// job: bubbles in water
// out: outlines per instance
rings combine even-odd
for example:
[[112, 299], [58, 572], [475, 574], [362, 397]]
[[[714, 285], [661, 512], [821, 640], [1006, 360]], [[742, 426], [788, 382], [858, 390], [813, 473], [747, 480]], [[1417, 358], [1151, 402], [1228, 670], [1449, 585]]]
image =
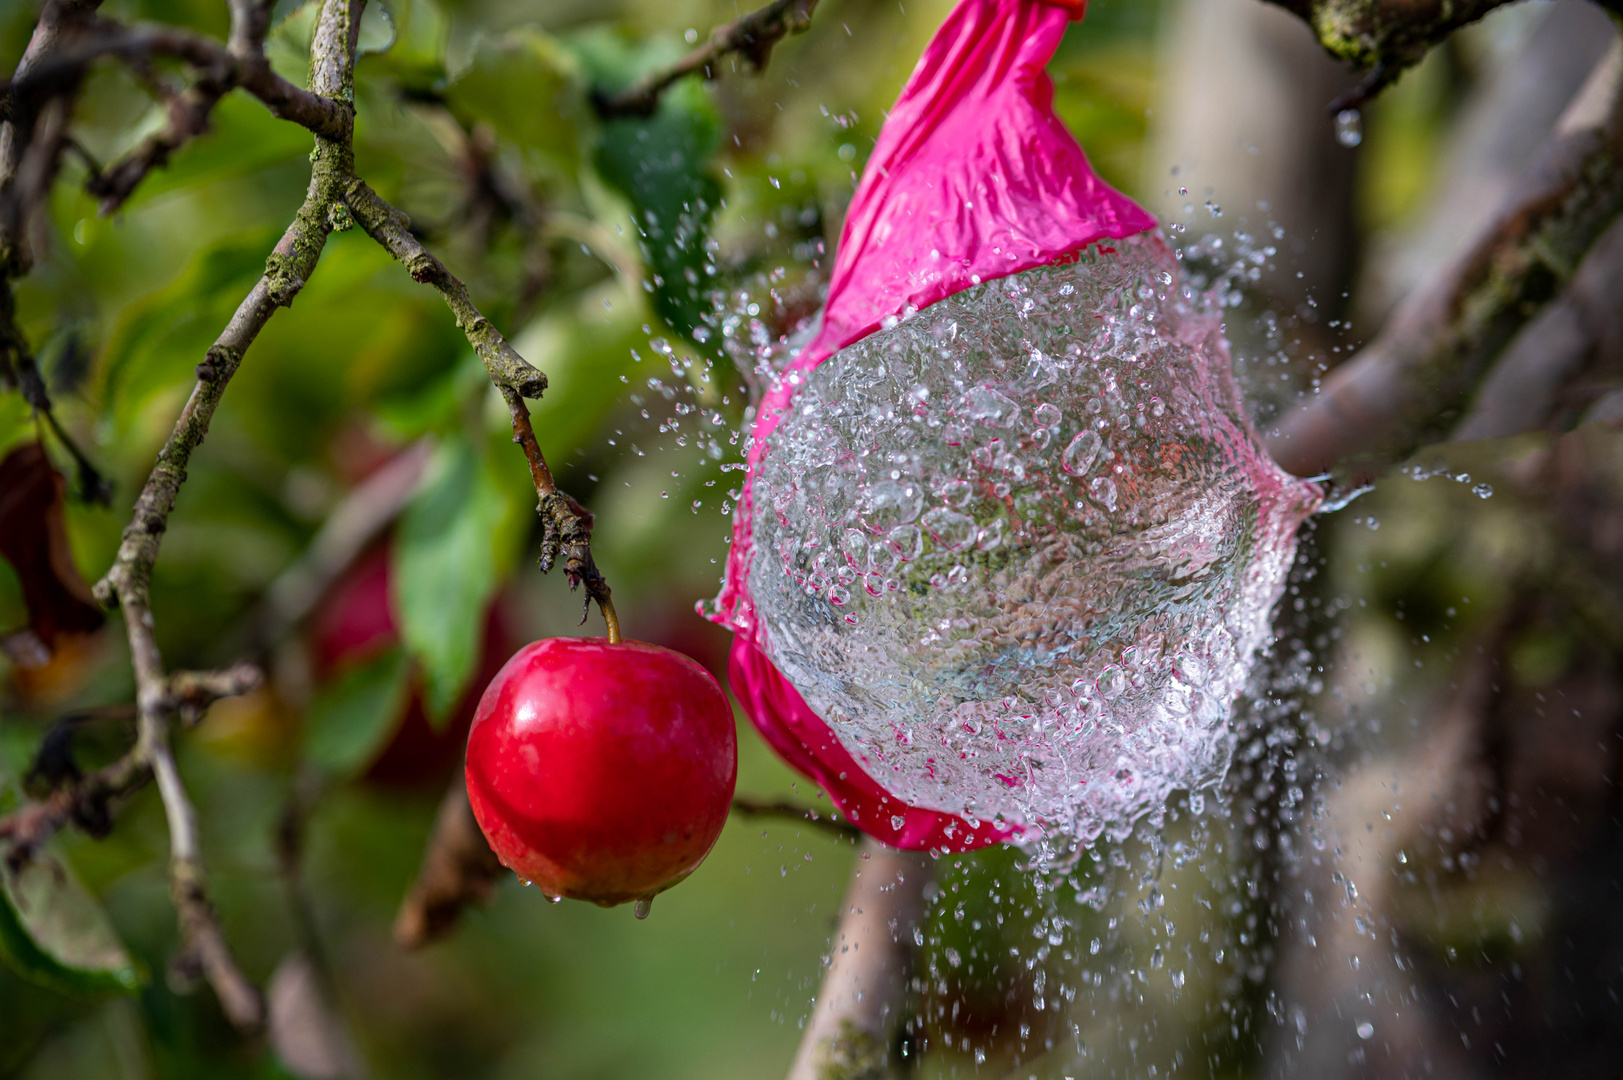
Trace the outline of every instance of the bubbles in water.
[[1236, 393], [1216, 301], [1174, 284], [1180, 267], [1159, 237], [1143, 236], [1089, 250], [1071, 265], [1039, 268], [958, 294], [843, 350], [806, 375], [754, 475], [753, 532], [748, 579], [761, 646], [871, 775], [903, 800], [980, 820], [1002, 818], [1081, 840], [1124, 832], [1176, 788], [1197, 789], [1220, 777], [1230, 757], [1229, 706], [1245, 680], [1293, 556], [1295, 529], [1316, 504], [1317, 489], [1284, 475], [1262, 451]]
[[1346, 109], [1339, 112], [1335, 119], [1335, 131], [1337, 140], [1342, 146], [1350, 148], [1357, 147], [1362, 141], [1363, 137], [1361, 112], [1357, 109]]

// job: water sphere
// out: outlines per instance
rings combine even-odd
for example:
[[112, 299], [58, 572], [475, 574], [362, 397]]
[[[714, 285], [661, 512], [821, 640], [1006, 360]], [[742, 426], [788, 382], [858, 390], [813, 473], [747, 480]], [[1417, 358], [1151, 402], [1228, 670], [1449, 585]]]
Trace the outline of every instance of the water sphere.
[[843, 349], [806, 374], [757, 462], [748, 581], [758, 644], [874, 779], [905, 802], [978, 820], [1023, 825], [1026, 836], [1121, 836], [1176, 788], [1198, 789], [1221, 778], [1231, 754], [1230, 708], [1269, 632], [1269, 616], [1293, 559], [1296, 529], [1320, 501], [1317, 487], [1283, 473], [1264, 452], [1237, 392], [1216, 306], [1180, 283], [1178, 263], [1158, 234], [1095, 244], [1074, 261], [1024, 271], [951, 296]]

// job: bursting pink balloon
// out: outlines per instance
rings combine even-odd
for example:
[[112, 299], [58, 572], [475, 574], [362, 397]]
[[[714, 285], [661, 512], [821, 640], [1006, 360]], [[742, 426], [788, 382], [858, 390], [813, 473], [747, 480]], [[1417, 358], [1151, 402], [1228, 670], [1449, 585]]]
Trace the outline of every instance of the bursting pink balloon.
[[1219, 297], [1191, 288], [1150, 216], [1102, 183], [1051, 111], [1052, 88], [1043, 71], [1076, 8], [1023, 0], [964, 0], [935, 37], [885, 125], [844, 227], [820, 332], [782, 371], [760, 404], [717, 618], [734, 629], [733, 686], [766, 739], [872, 835], [900, 847], [964, 850], [1011, 838], [1059, 851], [1107, 833], [1121, 838], [1177, 789], [1195, 791], [1222, 778], [1234, 746], [1231, 711], [1271, 633], [1270, 614], [1287, 581], [1298, 528], [1321, 498], [1315, 486], [1284, 474], [1262, 448], [1233, 378]]
[[884, 125], [849, 210], [838, 247], [821, 330], [788, 366], [760, 404], [724, 582], [714, 617], [736, 632], [730, 667], [732, 687], [763, 736], [787, 762], [823, 787], [851, 820], [870, 835], [905, 850], [966, 851], [1010, 838], [1018, 827], [971, 821], [950, 813], [907, 804], [874, 780], [764, 653], [748, 587], [754, 506], [751, 487], [767, 442], [806, 374], [842, 348], [958, 292], [1020, 271], [1069, 261], [1088, 246], [1153, 230], [1156, 219], [1096, 176], [1077, 142], [1052, 111], [1053, 86], [1045, 70], [1071, 21], [1082, 18], [1086, 0], [961, 0], [932, 38]]

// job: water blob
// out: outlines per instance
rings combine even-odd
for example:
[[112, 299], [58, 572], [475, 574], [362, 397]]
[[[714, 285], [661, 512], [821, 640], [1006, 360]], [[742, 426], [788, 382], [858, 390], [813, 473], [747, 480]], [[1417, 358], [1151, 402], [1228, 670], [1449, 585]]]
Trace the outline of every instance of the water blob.
[[1320, 501], [1317, 487], [1284, 474], [1265, 453], [1239, 399], [1221, 326], [1222, 300], [1185, 285], [1179, 261], [1142, 210], [1103, 184], [1049, 109], [1045, 65], [1065, 31], [1067, 9], [1035, 0], [964, 0], [943, 24], [886, 123], [846, 222], [820, 332], [778, 376], [760, 404], [723, 592], [712, 614], [734, 630], [733, 689], [779, 755], [820, 783], [858, 826], [894, 846], [955, 852], [1014, 837], [1033, 844], [1125, 837], [1175, 789], [1199, 790], [1220, 780], [1231, 755], [1230, 706], [1245, 684], [1293, 558], [1296, 529]]

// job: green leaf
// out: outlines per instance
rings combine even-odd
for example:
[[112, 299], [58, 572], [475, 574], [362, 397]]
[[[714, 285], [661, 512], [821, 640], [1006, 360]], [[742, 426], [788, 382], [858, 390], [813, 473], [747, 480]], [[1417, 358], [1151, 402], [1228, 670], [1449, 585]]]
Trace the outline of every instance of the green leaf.
[[353, 775], [371, 762], [400, 725], [411, 687], [409, 661], [404, 651], [396, 646], [344, 673], [339, 679], [316, 696], [308, 713], [304, 747], [306, 759], [330, 774]]
[[[607, 186], [629, 200], [638, 232], [639, 247], [648, 269], [656, 313], [674, 330], [691, 338], [711, 309], [709, 295], [716, 287], [707, 246], [712, 222], [722, 202], [722, 188], [712, 165], [721, 141], [721, 120], [708, 91], [698, 80], [682, 80], [665, 91], [653, 116], [616, 118], [602, 124], [594, 157], [595, 169]], [[601, 86], [627, 85], [635, 75], [658, 64], [665, 56], [653, 47], [637, 50], [606, 36], [583, 35], [573, 42], [586, 70]], [[713, 342], [703, 351], [720, 357]]]
[[482, 41], [470, 67], [445, 92], [446, 105], [465, 122], [488, 122], [499, 136], [528, 152], [540, 154], [556, 177], [571, 180], [579, 169], [580, 135], [575, 122], [581, 109], [574, 60], [554, 39], [534, 28], [522, 28], [497, 38]]
[[423, 672], [425, 701], [431, 722], [442, 723], [465, 689], [476, 665], [487, 607], [499, 581], [505, 542], [516, 513], [501, 487], [465, 437], [441, 445], [419, 489], [403, 515], [393, 553], [392, 586], [404, 644]]
[[101, 907], [65, 864], [42, 853], [15, 872], [0, 862], [0, 955], [18, 973], [33, 982], [62, 992], [79, 994], [130, 993], [137, 990], [142, 980], [138, 967], [123, 947]]

